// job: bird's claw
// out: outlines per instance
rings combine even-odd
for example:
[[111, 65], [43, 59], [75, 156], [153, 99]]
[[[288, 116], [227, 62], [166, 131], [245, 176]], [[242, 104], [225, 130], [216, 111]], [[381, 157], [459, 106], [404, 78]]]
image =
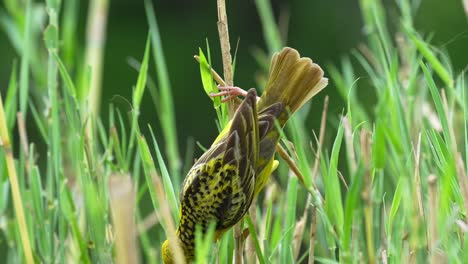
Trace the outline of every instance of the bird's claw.
[[218, 84], [218, 89], [221, 91], [217, 93], [212, 93], [208, 96], [213, 97], [217, 97], [224, 96], [226, 97], [221, 100], [223, 103], [233, 99], [237, 97], [237, 96], [241, 96], [245, 97], [247, 94], [247, 92], [241, 88], [236, 86], [219, 86]]

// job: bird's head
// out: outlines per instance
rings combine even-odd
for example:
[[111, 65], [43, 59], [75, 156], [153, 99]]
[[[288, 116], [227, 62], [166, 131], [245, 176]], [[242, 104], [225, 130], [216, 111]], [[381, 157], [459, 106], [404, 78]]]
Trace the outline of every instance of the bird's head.
[[179, 256], [177, 252], [174, 253], [171, 248], [171, 244], [170, 244], [169, 240], [165, 240], [162, 245], [161, 248], [163, 262], [164, 264], [183, 263], [190, 263], [193, 258], [193, 255], [186, 251], [186, 248], [184, 247], [179, 243], [180, 249], [181, 249], [180, 254], [179, 252], [181, 258], [178, 258]]
[[174, 262], [172, 254], [170, 249], [169, 242], [168, 240], [165, 240], [162, 245], [161, 248], [163, 263], [166, 264], [173, 264]]
[[162, 245], [161, 247], [161, 251], [163, 259], [164, 264], [170, 264], [174, 263], [174, 258], [173, 260], [171, 250], [169, 247], [169, 240], [166, 239]]

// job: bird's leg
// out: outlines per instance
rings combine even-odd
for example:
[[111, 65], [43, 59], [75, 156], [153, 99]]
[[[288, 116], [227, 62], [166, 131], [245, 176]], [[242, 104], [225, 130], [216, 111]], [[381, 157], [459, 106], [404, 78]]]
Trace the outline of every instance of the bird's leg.
[[[219, 86], [218, 84], [218, 89], [221, 91], [217, 93], [213, 93], [208, 96], [213, 97], [214, 97], [227, 96], [220, 101], [224, 103], [237, 97], [238, 96], [246, 97], [248, 92], [239, 87], [235, 86]], [[257, 96], [257, 101], [261, 98]]]
[[221, 91], [217, 93], [213, 93], [208, 96], [213, 97], [227, 96], [220, 101], [222, 102], [226, 102], [237, 97], [237, 96], [241, 96], [245, 97], [247, 94], [247, 92], [241, 88], [236, 86], [219, 86], [218, 84], [218, 89]]

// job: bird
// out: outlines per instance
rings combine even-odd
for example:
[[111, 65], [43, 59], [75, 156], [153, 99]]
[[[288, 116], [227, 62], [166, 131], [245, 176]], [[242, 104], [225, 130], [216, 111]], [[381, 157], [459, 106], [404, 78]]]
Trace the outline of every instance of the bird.
[[[194, 164], [187, 174], [182, 184], [180, 195], [179, 225], [176, 231], [176, 235], [182, 249], [186, 262], [190, 263], [195, 255], [195, 225], [200, 225], [204, 233], [211, 222], [215, 222], [215, 240], [219, 239], [223, 234], [243, 218], [249, 209], [252, 203], [263, 188], [271, 175], [278, 165], [278, 161], [273, 158], [280, 138], [282, 129], [292, 114], [298, 110], [315, 95], [327, 86], [328, 82], [321, 67], [309, 58], [300, 56], [297, 50], [286, 46], [280, 51], [274, 54], [271, 61], [268, 78], [262, 95], [258, 97], [255, 89], [251, 88], [247, 92], [237, 87], [231, 86], [219, 87], [220, 92], [211, 96], [225, 96], [224, 102], [240, 95], [245, 97], [238, 107], [230, 121], [214, 141], [211, 146]], [[165, 240], [161, 247], [162, 256], [164, 264], [170, 264], [174, 262], [174, 257], [170, 245], [171, 241]]]

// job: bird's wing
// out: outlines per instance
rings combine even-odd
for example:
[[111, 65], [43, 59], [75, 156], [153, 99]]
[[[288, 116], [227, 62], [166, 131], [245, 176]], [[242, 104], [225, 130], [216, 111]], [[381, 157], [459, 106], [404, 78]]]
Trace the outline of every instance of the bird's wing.
[[225, 214], [226, 218], [223, 222], [224, 227], [230, 227], [239, 221], [245, 214], [248, 210], [252, 202], [254, 195], [254, 190], [256, 178], [256, 165], [258, 160], [259, 146], [259, 131], [256, 105], [257, 101], [257, 97], [255, 89], [250, 89], [246, 97], [236, 112], [231, 125], [230, 135], [226, 145], [226, 150], [223, 158], [226, 165], [237, 168], [237, 171], [231, 172], [232, 176], [231, 184], [233, 188], [232, 193], [231, 204], [226, 206]]
[[[255, 167], [258, 159], [259, 143], [259, 133], [256, 106], [256, 92], [252, 88], [234, 115], [229, 131], [225, 137], [217, 141], [195, 164], [189, 172], [184, 182], [181, 194], [181, 226], [188, 222], [192, 225], [198, 223], [205, 227], [209, 220], [214, 220], [218, 222], [218, 228], [227, 228], [233, 225], [243, 217], [249, 208], [253, 198], [255, 182]], [[187, 218], [183, 215], [192, 215]]]

